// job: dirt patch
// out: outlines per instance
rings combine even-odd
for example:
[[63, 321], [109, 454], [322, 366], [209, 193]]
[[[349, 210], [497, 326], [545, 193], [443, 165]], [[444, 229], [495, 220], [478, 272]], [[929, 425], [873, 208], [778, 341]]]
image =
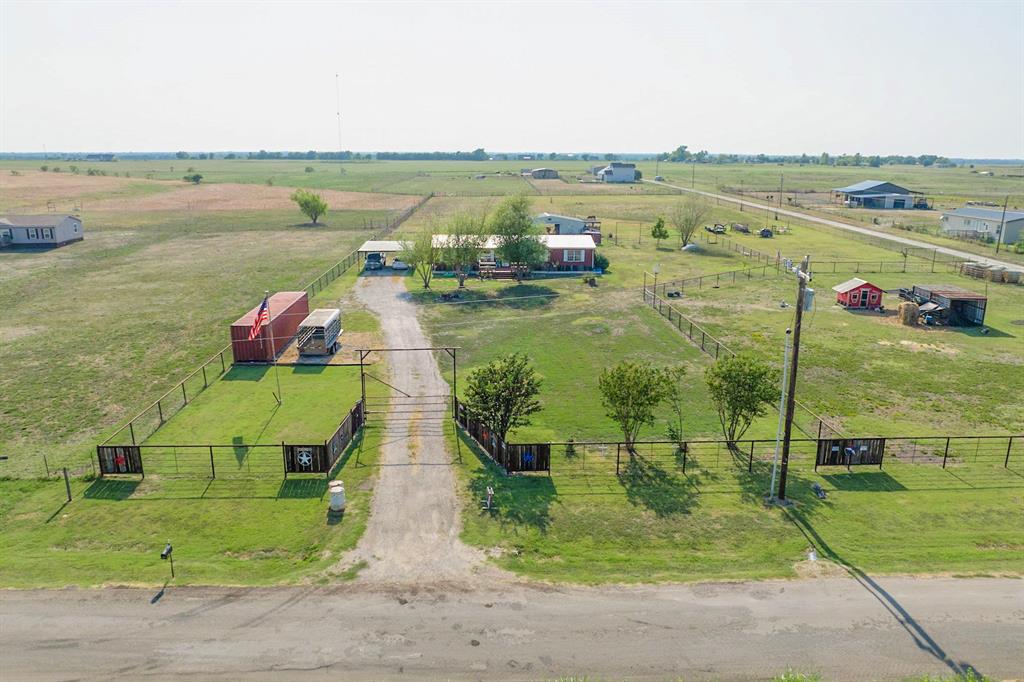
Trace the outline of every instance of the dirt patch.
[[46, 327], [19, 326], [14, 327], [0, 327], [0, 341], [8, 342], [34, 335], [46, 331]]
[[896, 343], [885, 340], [879, 340], [877, 345], [892, 347], [901, 347], [914, 352], [934, 352], [950, 356], [954, 356], [960, 354], [960, 350], [956, 348], [942, 344], [935, 343], [933, 344], [916, 342], [904, 339]]
[[793, 565], [794, 570], [797, 576], [802, 579], [848, 577], [848, 573], [843, 567], [828, 560], [820, 558], [814, 561], [806, 560], [798, 562]]
[[[288, 209], [297, 209], [290, 197], [295, 188], [248, 184], [222, 183], [191, 185], [177, 183], [178, 187], [166, 192], [131, 198], [90, 202], [89, 209], [99, 211], [152, 211], [169, 210], [224, 211]], [[412, 196], [326, 190], [317, 190], [333, 210], [402, 210], [412, 206], [418, 201], [418, 197]], [[329, 223], [330, 216], [329, 212], [325, 221]]]
[[[24, 212], [44, 212], [49, 210], [48, 202], [53, 202], [53, 211], [70, 212], [78, 209], [91, 211], [134, 212], [169, 210], [224, 211], [296, 209], [290, 197], [295, 188], [235, 183], [217, 183], [194, 185], [180, 181], [161, 181], [132, 177], [92, 176], [81, 174], [25, 171], [16, 176], [0, 176], [0, 210], [18, 210]], [[416, 196], [330, 190], [317, 190], [333, 210], [403, 210], [415, 204], [420, 199]]]
[[[278, 359], [280, 363], [287, 364], [294, 363], [304, 365], [359, 365], [359, 358], [357, 349], [374, 347], [378, 335], [368, 332], [348, 332], [343, 330], [340, 339], [342, 346], [335, 354], [323, 356], [300, 356], [297, 345], [294, 340], [284, 349]], [[372, 365], [373, 361], [369, 359], [365, 362]], [[344, 318], [341, 319], [344, 327]]]

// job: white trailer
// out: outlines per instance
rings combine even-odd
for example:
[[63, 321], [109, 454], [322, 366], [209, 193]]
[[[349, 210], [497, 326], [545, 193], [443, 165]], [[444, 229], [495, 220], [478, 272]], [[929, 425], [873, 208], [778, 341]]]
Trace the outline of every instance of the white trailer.
[[300, 324], [296, 335], [298, 340], [298, 350], [301, 355], [327, 355], [335, 353], [340, 346], [339, 338], [342, 331], [339, 309], [314, 309]]

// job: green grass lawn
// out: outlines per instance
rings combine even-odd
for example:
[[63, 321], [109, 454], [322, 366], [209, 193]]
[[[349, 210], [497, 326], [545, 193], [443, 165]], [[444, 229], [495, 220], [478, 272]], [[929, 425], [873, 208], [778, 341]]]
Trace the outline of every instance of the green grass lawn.
[[7, 587], [46, 587], [118, 585], [159, 586], [169, 578], [168, 565], [158, 557], [166, 541], [174, 545], [176, 584], [257, 585], [288, 583], [326, 583], [346, 579], [336, 565], [344, 552], [354, 547], [366, 526], [381, 430], [372, 424], [355, 440], [333, 474], [345, 482], [348, 506], [342, 519], [328, 518], [326, 478], [273, 476], [238, 478], [170, 478], [75, 480], [72, 484], [74, 500], [64, 505], [64, 481], [0, 479], [0, 585]]
[[[149, 445], [187, 443], [236, 444], [309, 443], [322, 442], [334, 432], [343, 417], [360, 398], [359, 367], [343, 366], [309, 366], [279, 367], [238, 365], [233, 367], [145, 442]], [[278, 389], [278, 378], [283, 399], [279, 406], [274, 396]]]
[[[896, 322], [897, 295], [885, 295], [886, 314], [850, 311], [835, 305], [831, 287], [855, 275], [815, 273], [816, 308], [805, 317], [801, 349], [798, 397], [809, 406], [839, 421], [849, 433], [887, 435], [948, 435], [1020, 433], [1024, 430], [1024, 409], [1019, 401], [1006, 398], [1024, 391], [1024, 288], [1008, 285], [989, 285], [948, 274], [866, 274], [861, 276], [888, 291], [918, 283], [950, 283], [989, 295], [985, 334], [978, 328], [906, 327]], [[750, 350], [772, 359], [781, 353], [784, 331], [793, 319], [792, 308], [780, 309], [780, 301], [794, 302], [795, 284], [789, 279], [772, 278], [688, 291], [677, 306], [735, 350]]]
[[[793, 509], [765, 508], [761, 500], [771, 478], [767, 463], [756, 463], [750, 475], [743, 466], [682, 469], [662, 459], [639, 458], [634, 466], [624, 462], [621, 478], [614, 475], [614, 451], [603, 460], [592, 452], [586, 468], [581, 468], [579, 452], [571, 462], [556, 448], [550, 475], [505, 476], [462, 436], [460, 444], [466, 465], [459, 469], [465, 502], [463, 539], [470, 544], [496, 550], [498, 565], [535, 579], [584, 584], [777, 578], [816, 574], [807, 561], [807, 551], [814, 545], [822, 558], [854, 570], [876, 573], [1024, 574], [1024, 469], [982, 465], [943, 469], [933, 464], [887, 463], [884, 469], [814, 471], [805, 461], [790, 470], [789, 497], [797, 502]], [[479, 503], [489, 485], [495, 489], [496, 512], [481, 511]], [[826, 501], [818, 500], [809, 488], [816, 481], [829, 493]]]

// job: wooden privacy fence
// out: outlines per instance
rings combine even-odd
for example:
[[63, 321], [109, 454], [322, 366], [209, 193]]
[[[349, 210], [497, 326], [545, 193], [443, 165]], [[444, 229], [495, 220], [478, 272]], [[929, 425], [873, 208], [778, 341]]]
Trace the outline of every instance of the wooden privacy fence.
[[97, 454], [100, 476], [122, 474], [153, 475], [190, 478], [264, 477], [279, 474], [330, 474], [339, 459], [352, 442], [364, 422], [364, 410], [361, 400], [347, 413], [339, 426], [329, 439], [321, 443], [303, 444], [165, 444], [97, 445]]
[[[735, 352], [730, 349], [722, 342], [649, 288], [644, 287], [643, 292], [644, 303], [648, 303], [664, 317], [681, 333], [704, 352], [717, 360], [721, 355], [734, 356]], [[824, 435], [842, 436], [841, 430], [798, 400], [795, 401], [794, 425], [805, 435], [811, 438], [820, 438]]]
[[465, 406], [456, 400], [456, 422], [477, 444], [496, 463], [508, 473], [525, 472], [550, 471], [550, 457], [551, 443], [525, 444], [507, 444], [495, 434], [492, 429], [472, 418]]

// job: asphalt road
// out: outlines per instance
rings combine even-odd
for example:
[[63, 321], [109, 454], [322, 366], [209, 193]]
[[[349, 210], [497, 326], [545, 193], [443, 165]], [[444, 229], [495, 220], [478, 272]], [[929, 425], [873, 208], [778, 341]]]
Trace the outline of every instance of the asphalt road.
[[290, 679], [298, 676], [350, 680], [426, 679], [548, 679], [575, 674], [607, 679], [763, 679], [790, 668], [820, 672], [828, 679], [896, 679], [913, 674], [947, 674], [970, 666], [996, 679], [1024, 678], [1024, 580], [886, 578], [875, 583], [846, 577], [809, 580], [651, 587], [560, 588], [514, 585], [465, 592], [450, 586], [385, 590], [357, 584], [328, 588], [168, 588], [163, 592], [127, 589], [0, 592], [0, 676], [4, 679], [164, 679], [192, 674], [205, 678]]
[[[895, 235], [786, 208], [771, 206], [771, 212], [858, 233], [910, 246], [931, 250], [960, 259], [989, 264], [1016, 270], [1021, 268], [1020, 265], [946, 247], [939, 246], [910, 238]], [[698, 190], [663, 182], [645, 180], [644, 182], [660, 185], [683, 191], [729, 202], [754, 209], [765, 210], [765, 204], [740, 199], [727, 195]]]

